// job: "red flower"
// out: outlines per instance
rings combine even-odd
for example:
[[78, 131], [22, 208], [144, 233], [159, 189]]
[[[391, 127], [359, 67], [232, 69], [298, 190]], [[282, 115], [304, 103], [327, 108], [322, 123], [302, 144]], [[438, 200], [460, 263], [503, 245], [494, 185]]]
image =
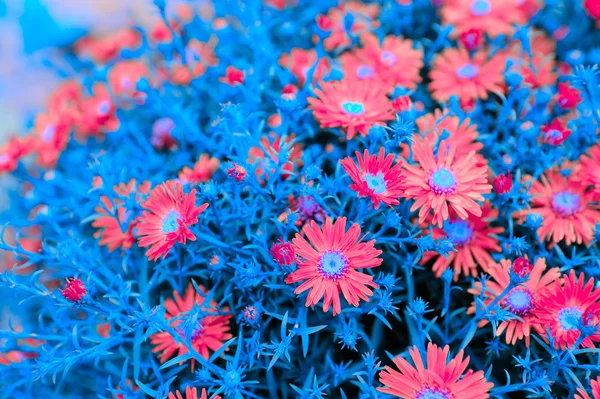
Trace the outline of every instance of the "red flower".
[[244, 71], [238, 69], [232, 66], [228, 66], [226, 69], [226, 73], [225, 76], [219, 78], [219, 81], [227, 84], [231, 86], [235, 86], [244, 83], [245, 74]]
[[189, 228], [198, 222], [198, 216], [210, 205], [206, 203], [197, 208], [196, 203], [196, 190], [192, 190], [189, 194], [185, 194], [179, 182], [168, 181], [153, 189], [149, 197], [141, 206], [146, 209], [140, 219], [137, 231], [139, 247], [150, 247], [146, 253], [150, 260], [155, 260], [162, 256], [166, 256], [176, 242], [185, 244], [187, 240], [195, 241], [196, 237]]
[[396, 98], [392, 101], [392, 106], [394, 110], [398, 113], [404, 112], [405, 111], [409, 111], [412, 107], [412, 102], [409, 96], [405, 95], [406, 96], [400, 96]]
[[244, 167], [241, 166], [234, 163], [233, 162], [231, 167], [227, 169], [227, 174], [232, 178], [233, 178], [239, 182], [244, 181], [247, 176], [247, 172]]
[[[219, 308], [218, 303], [214, 300], [209, 301], [205, 298], [210, 294], [203, 287], [199, 286], [202, 295], [196, 291], [191, 282], [185, 291], [183, 299], [177, 291], [173, 292], [174, 300], [169, 298], [164, 301], [165, 315], [170, 324], [184, 340], [188, 331], [184, 331], [179, 327], [185, 320], [188, 312], [192, 310], [195, 305], [200, 306], [204, 316], [199, 319], [191, 335], [191, 345], [198, 353], [206, 359], [210, 357], [210, 351], [218, 351], [222, 346], [224, 341], [232, 338], [229, 325], [232, 314], [210, 315], [216, 313], [229, 311], [227, 307]], [[149, 340], [154, 347], [152, 353], [162, 352], [159, 357], [162, 364], [174, 356], [180, 356], [189, 352], [185, 345], [180, 343], [166, 330], [152, 335]], [[193, 371], [196, 359], [192, 359], [191, 366]]]
[[80, 117], [77, 121], [76, 126], [78, 134], [84, 136], [96, 136], [102, 133], [106, 133], [116, 131], [121, 124], [116, 115], [116, 108], [106, 86], [102, 84], [96, 84], [93, 88], [94, 95], [81, 101], [81, 113]]
[[567, 81], [567, 83], [559, 83], [558, 88], [558, 100], [557, 102], [560, 107], [567, 110], [574, 108], [584, 100], [581, 96], [581, 93], [578, 89], [570, 87], [570, 85]]
[[504, 194], [510, 192], [512, 188], [512, 177], [510, 171], [506, 174], [502, 174], [498, 176], [493, 180], [493, 184], [494, 190], [497, 194]]
[[278, 242], [273, 243], [269, 252], [277, 264], [284, 266], [288, 266], [293, 264], [295, 260], [295, 252], [293, 247], [291, 243], [284, 241], [282, 237]]
[[79, 278], [75, 279], [71, 278], [66, 279], [67, 282], [63, 290], [61, 291], [64, 298], [74, 303], [80, 302], [86, 293], [86, 289], [84, 284]]
[[[203, 387], [202, 392], [200, 398], [198, 398], [197, 393], [197, 388], [192, 388], [188, 386], [185, 391], [185, 399], [207, 399], [207, 392]], [[184, 399], [180, 391], [176, 391], [176, 394], [170, 393], [169, 392], [168, 399]], [[212, 397], [210, 398], [212, 399], [221, 399], [221, 396], [217, 395]]]
[[356, 152], [358, 167], [351, 157], [347, 157], [339, 161], [348, 175], [354, 183], [350, 185], [350, 188], [357, 192], [359, 197], [368, 197], [372, 202], [375, 209], [379, 209], [379, 203], [381, 202], [391, 207], [399, 204], [398, 198], [402, 196], [403, 192], [402, 181], [403, 181], [402, 170], [402, 164], [399, 162], [392, 166], [395, 156], [392, 154], [385, 155], [385, 149], [381, 147], [378, 155], [369, 155], [368, 149], [364, 151], [364, 158], [358, 151]]
[[[398, 369], [397, 371], [386, 365], [379, 375], [380, 382], [385, 386], [376, 390], [401, 398], [408, 399], [442, 398], [447, 399], [487, 399], [489, 395], [489, 390], [493, 387], [493, 383], [486, 381], [483, 371], [466, 370], [469, 362], [469, 357], [464, 358], [464, 354], [462, 350], [453, 358], [448, 360], [450, 348], [446, 345], [443, 349], [430, 342], [427, 347], [427, 353], [422, 355], [416, 347], [408, 349], [414, 365], [409, 364], [404, 358], [398, 356], [392, 360]], [[426, 363], [424, 364], [423, 358], [425, 354]]]
[[460, 34], [459, 39], [460, 43], [469, 51], [473, 51], [480, 47], [483, 40], [483, 35], [481, 30], [473, 28], [463, 32]]
[[[298, 269], [288, 275], [284, 282], [290, 284], [303, 281], [301, 285], [296, 288], [295, 295], [310, 290], [305, 303], [307, 307], [316, 305], [324, 295], [323, 310], [326, 313], [333, 304], [333, 316], [341, 313], [340, 290], [348, 303], [358, 307], [361, 299], [367, 302], [373, 293], [369, 287], [378, 288], [370, 275], [361, 273], [356, 269], [371, 268], [381, 265], [382, 260], [379, 256], [382, 252], [374, 247], [375, 240], [364, 242], [360, 239], [361, 229], [355, 222], [346, 233], [346, 217], [341, 217], [333, 224], [331, 218], [327, 218], [321, 229], [313, 220], [302, 228], [302, 234], [297, 234], [293, 240], [293, 246], [298, 262]], [[307, 236], [308, 242], [303, 235]]]
[[531, 271], [532, 267], [531, 265], [527, 259], [522, 257], [519, 257], [513, 261], [512, 270], [514, 274], [521, 278], [528, 276]]
[[554, 119], [551, 123], [548, 123], [542, 127], [542, 132], [543, 142], [556, 146], [561, 144], [572, 134], [571, 130], [566, 128], [562, 121], [558, 119]]

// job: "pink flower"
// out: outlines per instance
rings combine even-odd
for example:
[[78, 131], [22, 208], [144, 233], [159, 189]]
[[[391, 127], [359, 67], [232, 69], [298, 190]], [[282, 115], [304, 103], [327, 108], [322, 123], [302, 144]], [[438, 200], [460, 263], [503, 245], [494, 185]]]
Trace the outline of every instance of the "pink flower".
[[226, 69], [226, 73], [225, 76], [219, 78], [219, 82], [225, 83], [231, 86], [239, 85], [244, 83], [245, 74], [244, 71], [238, 69], [232, 66], [228, 66]]
[[[340, 291], [348, 303], [357, 307], [361, 299], [368, 302], [373, 293], [369, 287], [379, 288], [373, 281], [372, 276], [358, 272], [357, 269], [372, 268], [380, 265], [382, 260], [379, 256], [382, 252], [374, 247], [375, 240], [364, 242], [360, 239], [361, 229], [355, 222], [346, 233], [346, 217], [337, 218], [335, 225], [329, 216], [321, 228], [313, 221], [309, 222], [293, 240], [293, 245], [298, 263], [298, 269], [288, 275], [284, 282], [289, 283], [304, 282], [294, 290], [296, 295], [310, 289], [306, 301], [307, 307], [316, 305], [324, 295], [323, 311], [327, 312], [333, 304], [333, 316], [341, 313]], [[309, 240], [304, 239], [303, 233]]]
[[66, 279], [67, 282], [64, 288], [61, 292], [63, 297], [68, 300], [74, 303], [80, 302], [86, 293], [86, 289], [84, 284], [79, 278], [75, 279], [71, 278]]
[[292, 244], [283, 240], [283, 238], [280, 238], [279, 242], [273, 243], [269, 252], [277, 264], [284, 266], [288, 266], [293, 264], [295, 260], [295, 255], [294, 248]]
[[521, 278], [526, 278], [524, 277], [528, 276], [531, 271], [532, 267], [528, 260], [527, 259], [522, 257], [519, 257], [514, 260], [512, 267], [512, 270], [514, 274]]
[[512, 188], [512, 177], [510, 171], [506, 174], [503, 174], [498, 176], [493, 180], [493, 184], [494, 190], [497, 194], [504, 194], [510, 192]]
[[399, 162], [392, 166], [394, 159], [394, 154], [385, 155], [385, 149], [381, 147], [378, 155], [369, 155], [368, 149], [364, 151], [364, 158], [357, 150], [356, 154], [358, 165], [349, 157], [344, 158], [340, 162], [348, 175], [354, 183], [350, 185], [350, 188], [357, 192], [359, 197], [368, 197], [372, 202], [375, 209], [379, 209], [379, 203], [381, 202], [391, 207], [399, 204], [398, 198], [402, 196], [403, 192], [402, 181], [403, 181], [402, 170], [402, 164]]
[[557, 146], [563, 143], [571, 134], [571, 130], [567, 129], [561, 120], [555, 119], [550, 123], [548, 123], [542, 127], [542, 135], [544, 143], [547, 143], [552, 145]]
[[559, 83], [558, 88], [558, 100], [557, 102], [560, 108], [568, 110], [574, 108], [584, 100], [581, 96], [581, 93], [578, 89], [570, 87], [570, 85], [567, 81], [566, 83]]

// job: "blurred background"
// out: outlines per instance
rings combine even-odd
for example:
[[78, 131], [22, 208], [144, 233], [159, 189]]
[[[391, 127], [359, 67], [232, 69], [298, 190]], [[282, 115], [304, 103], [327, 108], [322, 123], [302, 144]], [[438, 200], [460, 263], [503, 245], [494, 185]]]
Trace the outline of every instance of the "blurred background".
[[152, 0], [0, 0], [0, 144], [9, 135], [14, 135], [23, 131], [23, 126], [42, 108], [49, 93], [58, 84], [61, 69], [66, 69], [60, 63], [65, 61], [56, 55], [56, 48], [70, 44], [88, 32], [99, 33], [112, 30], [116, 27], [131, 23], [147, 26], [157, 15], [156, 9], [152, 4]]

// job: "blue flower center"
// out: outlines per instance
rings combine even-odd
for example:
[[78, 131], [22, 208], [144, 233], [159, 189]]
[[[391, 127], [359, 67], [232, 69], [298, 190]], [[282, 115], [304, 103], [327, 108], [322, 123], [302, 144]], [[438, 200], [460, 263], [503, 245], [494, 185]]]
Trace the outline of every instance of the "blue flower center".
[[356, 73], [358, 78], [363, 79], [367, 79], [372, 78], [375, 74], [375, 73], [374, 69], [370, 66], [366, 65], [362, 65], [357, 69]]
[[341, 252], [333, 250], [328, 250], [320, 256], [318, 265], [319, 269], [323, 276], [327, 278], [336, 280], [344, 276], [348, 266], [348, 260]]
[[467, 63], [457, 69], [456, 73], [459, 78], [471, 79], [477, 76], [479, 71], [478, 67], [470, 63]]
[[388, 66], [392, 66], [396, 64], [397, 60], [397, 59], [396, 55], [390, 52], [386, 51], [383, 51], [381, 55], [381, 62]]
[[162, 227], [162, 232], [166, 234], [175, 232], [178, 228], [178, 220], [180, 216], [179, 212], [173, 210], [167, 214], [163, 220]]
[[451, 222], [446, 222], [444, 225], [444, 230], [447, 235], [457, 244], [462, 245], [468, 242], [472, 237], [472, 229], [467, 222], [462, 220]]
[[368, 187], [372, 190], [374, 194], [381, 194], [386, 192], [386, 182], [383, 173], [380, 172], [374, 175], [372, 174], [365, 174], [364, 179]]
[[553, 196], [552, 201], [552, 206], [555, 212], [557, 212], [560, 216], [567, 217], [572, 216], [577, 213], [580, 207], [580, 197], [576, 194], [569, 191], [565, 191], [557, 193]]
[[448, 390], [444, 390], [435, 388], [425, 387], [415, 395], [415, 399], [452, 399], [452, 394]]
[[526, 315], [532, 310], [533, 306], [533, 296], [530, 290], [526, 287], [519, 286], [513, 289], [509, 293], [503, 301], [502, 304], [505, 309], [516, 315], [521, 317]]
[[365, 110], [363, 104], [359, 103], [351, 102], [344, 102], [342, 105], [342, 110], [343, 108], [344, 112], [350, 115], [361, 115], [365, 113]]
[[110, 104], [111, 105], [109, 101], [104, 101], [98, 106], [97, 110], [99, 115], [105, 115], [109, 112], [110, 108]]
[[564, 331], [570, 331], [577, 330], [581, 320], [582, 316], [582, 312], [576, 307], [568, 307], [570, 308], [565, 308], [558, 312], [558, 320], [561, 326]]
[[475, 0], [471, 3], [470, 8], [470, 10], [473, 15], [478, 16], [483, 16], [487, 15], [491, 12], [492, 8], [491, 2], [488, 0]]
[[48, 124], [42, 133], [42, 140], [45, 142], [49, 142], [52, 140], [56, 129], [55, 128], [52, 124]]
[[451, 170], [444, 168], [439, 168], [433, 172], [427, 180], [427, 182], [434, 193], [439, 194], [452, 194], [456, 188], [457, 182], [454, 174]]

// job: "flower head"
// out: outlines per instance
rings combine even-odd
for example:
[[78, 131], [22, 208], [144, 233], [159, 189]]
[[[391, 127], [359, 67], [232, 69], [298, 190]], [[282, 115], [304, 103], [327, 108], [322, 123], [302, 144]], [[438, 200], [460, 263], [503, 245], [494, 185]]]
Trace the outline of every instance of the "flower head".
[[477, 29], [471, 29], [464, 31], [460, 34], [459, 38], [459, 42], [469, 51], [473, 51], [480, 47], [482, 42], [484, 38], [481, 30]]
[[143, 78], [148, 78], [150, 74], [148, 67], [140, 61], [130, 60], [126, 61], [121, 61], [114, 65], [108, 75], [108, 82], [114, 95], [118, 97], [133, 99], [139, 103], [143, 103], [144, 99], [144, 94], [137, 91], [136, 86], [139, 81]]
[[277, 242], [273, 243], [269, 252], [277, 264], [283, 266], [287, 266], [292, 265], [295, 261], [295, 255], [294, 248], [292, 244], [283, 240], [283, 237]]
[[500, 55], [495, 55], [488, 59], [487, 53], [481, 50], [470, 56], [466, 49], [447, 48], [435, 57], [430, 74], [431, 81], [429, 88], [434, 99], [441, 102], [448, 101], [451, 96], [456, 96], [463, 100], [488, 99], [488, 93], [502, 91], [504, 64], [504, 60]]
[[136, 179], [132, 179], [127, 183], [121, 183], [113, 188], [116, 198], [110, 198], [104, 195], [100, 199], [100, 204], [94, 209], [99, 216], [92, 222], [92, 226], [98, 230], [94, 235], [95, 238], [100, 238], [99, 244], [107, 246], [109, 251], [113, 251], [118, 248], [125, 250], [129, 249], [135, 242], [133, 231], [137, 223], [131, 212], [125, 205], [125, 199], [131, 195], [135, 195], [136, 199], [140, 200], [142, 196], [148, 194], [151, 184], [147, 181], [137, 185]]
[[514, 31], [513, 24], [523, 25], [526, 21], [526, 15], [524, 15], [518, 5], [519, 1], [509, 0], [451, 0], [444, 1], [441, 11], [441, 15], [443, 23], [453, 25], [458, 34], [474, 29], [480, 30], [493, 38], [501, 34], [511, 35]]
[[402, 166], [399, 161], [393, 166], [394, 154], [385, 155], [385, 149], [381, 147], [378, 155], [369, 155], [368, 149], [364, 151], [364, 158], [357, 150], [356, 154], [358, 165], [349, 157], [339, 160], [348, 175], [354, 183], [350, 185], [350, 188], [357, 192], [359, 197], [368, 197], [373, 203], [376, 210], [381, 202], [389, 206], [400, 204], [397, 198], [402, 197]]
[[[382, 259], [378, 257], [382, 252], [374, 247], [375, 241], [362, 242], [360, 236], [361, 230], [358, 224], [353, 224], [346, 232], [346, 217], [337, 218], [335, 225], [328, 216], [321, 229], [313, 220], [302, 228], [302, 234], [297, 234], [292, 242], [298, 264], [298, 269], [288, 275], [285, 282], [289, 284], [303, 282], [295, 291], [296, 295], [310, 289], [306, 302], [306, 306], [315, 306], [324, 295], [323, 309], [326, 313], [333, 304], [333, 316], [341, 312], [340, 291], [348, 303], [358, 307], [361, 299], [368, 302], [373, 293], [369, 287], [378, 288], [371, 276], [360, 272], [356, 269], [371, 268], [381, 265]], [[308, 241], [303, 236], [307, 237]]]
[[583, 99], [579, 90], [570, 86], [569, 82], [564, 83], [558, 83], [558, 98], [557, 103], [560, 108], [567, 110], [574, 108], [583, 101]]
[[232, 66], [227, 66], [225, 76], [219, 78], [220, 82], [227, 84], [231, 86], [235, 86], [240, 85], [244, 83], [245, 76], [245, 72]]
[[240, 165], [234, 163], [233, 162], [231, 167], [227, 169], [227, 175], [239, 182], [240, 182], [246, 179], [247, 173], [246, 169]]
[[201, 154], [198, 159], [198, 161], [194, 164], [193, 168], [185, 167], [179, 172], [178, 179], [181, 183], [190, 183], [195, 184], [208, 182], [219, 167], [220, 162], [217, 158], [211, 157], [207, 154]]
[[505, 174], [498, 175], [493, 181], [493, 187], [496, 194], [505, 194], [510, 192], [512, 188], [512, 177], [510, 171]]
[[[200, 398], [198, 396], [196, 387], [192, 388], [187, 385], [185, 392], [185, 398], [179, 390], [174, 393], [169, 393], [168, 398], [169, 399], [208, 399], [207, 392], [203, 387]], [[221, 399], [221, 396], [217, 395], [210, 398], [212, 399]]]
[[314, 116], [320, 123], [322, 128], [341, 127], [346, 133], [347, 139], [352, 139], [358, 131], [363, 137], [367, 135], [369, 130], [373, 125], [394, 119], [391, 103], [386, 94], [386, 88], [380, 84], [364, 81], [345, 79], [340, 81], [321, 83], [321, 89], [315, 89], [316, 98], [312, 97], [308, 99]]
[[171, 118], [165, 117], [164, 118], [160, 118], [155, 121], [152, 126], [152, 135], [150, 141], [153, 147], [158, 150], [169, 149], [174, 149], [177, 145], [177, 141], [172, 135], [173, 130], [176, 126], [174, 121]]
[[531, 265], [527, 259], [523, 257], [519, 257], [514, 260], [512, 267], [512, 273], [514, 273], [517, 277], [522, 278], [523, 278], [527, 277], [530, 273], [532, 269]]
[[529, 192], [533, 197], [531, 201], [532, 208], [515, 214], [520, 220], [524, 220], [527, 214], [536, 213], [543, 217], [544, 223], [537, 231], [540, 237], [551, 241], [554, 245], [564, 239], [567, 245], [574, 243], [580, 244], [582, 243], [589, 244], [593, 236], [593, 229], [596, 223], [600, 221], [600, 212], [594, 204], [593, 193], [587, 192], [582, 184], [569, 177], [565, 178], [560, 173], [553, 171], [548, 171], [537, 180], [533, 181]]
[[106, 133], [116, 131], [120, 125], [120, 122], [116, 115], [116, 108], [107, 88], [105, 84], [95, 84], [93, 87], [93, 95], [82, 100], [80, 106], [81, 112], [75, 124], [78, 136], [97, 136]]
[[557, 146], [563, 143], [571, 134], [571, 130], [566, 128], [562, 121], [558, 119], [554, 119], [551, 123], [548, 123], [542, 127], [542, 137], [544, 142], [552, 145]]
[[182, 186], [179, 182], [168, 181], [153, 189], [150, 193], [149, 197], [141, 206], [146, 209], [139, 221], [137, 232], [139, 246], [144, 247], [151, 247], [145, 252], [150, 260], [155, 260], [162, 256], [165, 257], [176, 242], [185, 244], [187, 240], [194, 241], [196, 238], [189, 228], [198, 222], [198, 216], [210, 205], [206, 203], [197, 208], [196, 204], [196, 190], [192, 190], [189, 194], [184, 193]]
[[460, 219], [466, 220], [470, 214], [479, 217], [482, 213], [480, 205], [474, 201], [484, 201], [482, 194], [491, 192], [491, 185], [487, 184], [487, 174], [488, 168], [484, 166], [479, 167], [475, 166], [476, 160], [472, 151], [468, 156], [456, 157], [456, 145], [443, 140], [439, 145], [437, 157], [433, 155], [433, 146], [426, 146], [418, 142], [413, 143], [415, 158], [419, 160], [419, 165], [403, 164], [404, 172], [406, 179], [404, 183], [406, 198], [416, 199], [410, 211], [419, 210], [419, 223], [425, 220], [433, 209], [433, 217], [432, 221], [434, 225], [442, 226], [444, 220], [449, 218], [449, 208], [453, 210]]
[[463, 351], [459, 352], [455, 357], [449, 360], [448, 357], [450, 348], [447, 346], [442, 349], [429, 342], [427, 347], [426, 360], [424, 365], [423, 356], [415, 346], [409, 350], [414, 366], [399, 356], [393, 359], [398, 371], [386, 365], [379, 375], [379, 380], [385, 386], [376, 390], [405, 399], [451, 399], [458, 398], [487, 399], [493, 384], [486, 380], [482, 371], [473, 372], [471, 369], [467, 370], [469, 357], [464, 357]]
[[86, 294], [86, 288], [84, 283], [79, 278], [75, 279], [71, 278], [67, 278], [66, 283], [63, 290], [61, 290], [62, 296], [66, 299], [74, 303], [80, 302]]
[[[497, 235], [505, 231], [503, 227], [493, 227], [488, 224], [498, 218], [498, 210], [493, 208], [489, 202], [483, 206], [480, 216], [471, 215], [465, 220], [460, 219], [452, 211], [450, 218], [444, 222], [442, 227], [433, 228], [432, 235], [434, 239], [447, 238], [452, 239], [456, 252], [451, 252], [446, 258], [433, 251], [424, 253], [422, 263], [426, 263], [432, 259], [436, 259], [431, 268], [437, 277], [441, 277], [444, 271], [452, 266], [454, 270], [454, 280], [456, 281], [461, 274], [468, 276], [478, 276], [478, 264], [485, 272], [492, 261], [491, 252], [500, 252], [501, 248], [498, 243]], [[421, 226], [425, 228], [424, 233], [428, 231], [426, 222]]]
[[[501, 301], [500, 306], [504, 309], [520, 317], [520, 319], [505, 320], [500, 323], [495, 334], [499, 336], [506, 331], [506, 344], [514, 344], [519, 340], [525, 339], [525, 343], [529, 347], [531, 330], [538, 327], [538, 321], [534, 313], [540, 306], [539, 302], [544, 295], [549, 292], [551, 285], [560, 280], [560, 273], [558, 268], [547, 269], [545, 258], [538, 258], [531, 269], [528, 280], [510, 290]], [[499, 264], [495, 263], [488, 264], [487, 272], [492, 278], [485, 283], [484, 304], [489, 305], [511, 282], [510, 273], [519, 267], [519, 261], [512, 262], [504, 258]], [[473, 288], [468, 291], [474, 295], [480, 295], [482, 290], [482, 282], [476, 282]], [[468, 313], [474, 313], [476, 304], [474, 304], [469, 308]], [[487, 324], [484, 320], [481, 325]]]
[[[583, 272], [577, 277], [574, 270], [571, 270], [568, 276], [564, 276], [561, 281], [556, 281], [539, 301], [534, 313], [537, 318], [537, 324], [536, 328], [541, 335], [545, 336], [548, 329], [556, 348], [571, 349], [580, 337], [581, 329], [589, 320], [584, 319], [584, 315], [597, 312], [600, 305], [598, 301], [600, 297], [600, 288], [596, 288], [593, 277], [586, 281]], [[600, 342], [600, 330], [584, 338], [581, 342], [581, 346], [590, 348], [595, 346], [595, 342]]]
[[[215, 300], [207, 301], [205, 297], [209, 294], [203, 287], [199, 286], [202, 295], [197, 292], [191, 282], [186, 289], [183, 298], [177, 291], [173, 291], [174, 299], [169, 298], [164, 301], [164, 307], [166, 311], [165, 317], [180, 336], [178, 342], [168, 331], [159, 332], [150, 336], [150, 341], [153, 346], [153, 353], [161, 352], [159, 359], [163, 363], [174, 356], [180, 356], [188, 353], [188, 349], [179, 341], [187, 339], [187, 332], [184, 328], [180, 327], [183, 323], [188, 324], [192, 323], [191, 346], [202, 356], [207, 359], [211, 356], [209, 351], [218, 351], [225, 341], [232, 338], [229, 325], [232, 314], [215, 314], [219, 312], [227, 312], [229, 308], [218, 309], [218, 304]], [[192, 317], [198, 317], [196, 315], [187, 314], [198, 305], [203, 315], [196, 319], [188, 319]], [[192, 359], [192, 370], [196, 360]]]

